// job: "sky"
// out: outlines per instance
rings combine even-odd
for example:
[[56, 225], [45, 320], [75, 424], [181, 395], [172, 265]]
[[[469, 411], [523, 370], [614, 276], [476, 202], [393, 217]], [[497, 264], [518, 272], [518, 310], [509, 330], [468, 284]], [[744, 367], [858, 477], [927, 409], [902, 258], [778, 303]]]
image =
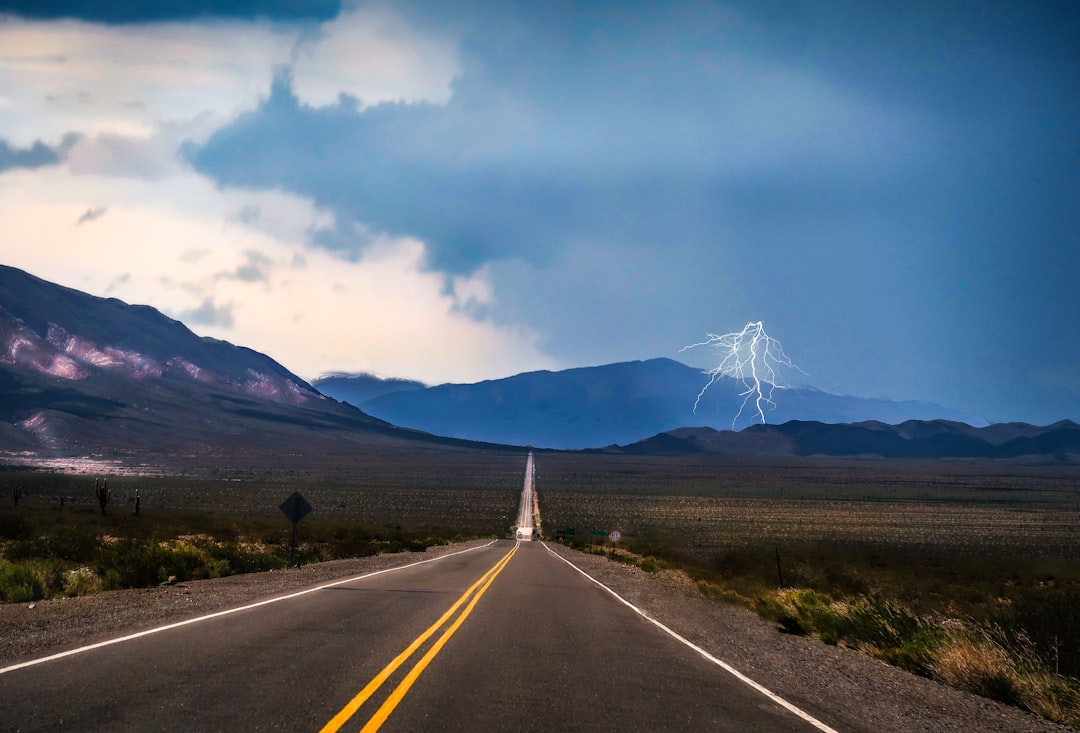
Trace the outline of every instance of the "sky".
[[152, 305], [197, 332], [261, 350], [307, 380], [329, 372], [368, 372], [435, 383], [476, 381], [521, 373], [667, 356], [708, 369], [717, 356], [683, 347], [760, 320], [801, 370], [785, 378], [838, 394], [933, 401], [991, 421], [1080, 419], [1080, 3], [1032, 0], [627, 2], [180, 0], [0, 0], [0, 262], [96, 295]]

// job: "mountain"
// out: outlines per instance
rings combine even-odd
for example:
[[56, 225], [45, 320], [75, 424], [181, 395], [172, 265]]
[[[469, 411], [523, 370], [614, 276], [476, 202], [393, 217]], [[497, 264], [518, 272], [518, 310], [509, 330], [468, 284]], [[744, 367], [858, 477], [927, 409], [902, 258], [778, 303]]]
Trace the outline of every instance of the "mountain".
[[[670, 359], [663, 358], [552, 372], [539, 371], [473, 384], [451, 384], [386, 394], [355, 404], [369, 414], [391, 422], [433, 433], [468, 439], [542, 447], [579, 449], [635, 442], [645, 437], [691, 425], [730, 428], [743, 400], [741, 384], [731, 379], [720, 380], [704, 393], [695, 413], [693, 402], [708, 380], [701, 371]], [[811, 388], [776, 390], [775, 409], [766, 414], [770, 423], [800, 420], [841, 423], [864, 419], [896, 424], [911, 419], [947, 419], [985, 425], [981, 419], [934, 404], [922, 402], [902, 402], [831, 395]], [[744, 410], [735, 427], [747, 427], [753, 422], [749, 410]], [[345, 400], [342, 392], [327, 392]]]
[[384, 380], [368, 375], [332, 375], [318, 382], [329, 391], [352, 389], [365, 411], [320, 392], [262, 353], [198, 335], [152, 308], [94, 296], [47, 282], [10, 267], [0, 266], [0, 464], [78, 457], [160, 465], [181, 460], [208, 467], [250, 458], [253, 465], [291, 467], [306, 460], [322, 466], [355, 465], [363, 456], [414, 456], [419, 451], [498, 449], [513, 445], [586, 448], [633, 454], [695, 454], [786, 456], [879, 456], [901, 458], [1020, 458], [1031, 456], [1080, 461], [1080, 426], [1067, 420], [1044, 428], [1015, 422], [986, 426], [934, 404], [841, 397], [806, 388], [779, 391], [767, 425], [755, 424], [737, 432], [727, 429], [742, 403], [741, 386], [727, 379], [706, 391], [695, 414], [692, 405], [706, 378], [698, 370], [665, 358], [554, 372], [533, 372], [471, 385], [424, 386], [404, 380]]
[[219, 340], [197, 336], [182, 324], [147, 306], [132, 306], [115, 299], [100, 298], [47, 282], [12, 267], [0, 266], [0, 459], [16, 460], [66, 456], [107, 456], [111, 458], [201, 456], [316, 455], [335, 450], [350, 456], [360, 447], [415, 449], [418, 444], [460, 444], [392, 426], [324, 395], [263, 354]]
[[385, 395], [405, 391], [424, 389], [426, 385], [418, 381], [396, 378], [384, 378], [366, 373], [355, 374], [341, 373], [334, 373], [320, 377], [312, 382], [312, 386], [323, 394], [356, 406]]
[[964, 423], [944, 420], [923, 421], [911, 420], [897, 425], [888, 425], [875, 421], [847, 424], [828, 424], [811, 421], [792, 421], [778, 425], [756, 425], [739, 432], [715, 430], [711, 428], [684, 428], [665, 432], [625, 446], [613, 446], [602, 450], [609, 452], [643, 455], [678, 455], [707, 454], [731, 456], [803, 456], [868, 457], [910, 459], [930, 459], [951, 458], [1010, 459], [1036, 457], [1075, 462], [1080, 460], [1080, 425], [1070, 421], [1062, 421], [1043, 428], [1016, 422], [976, 428]]

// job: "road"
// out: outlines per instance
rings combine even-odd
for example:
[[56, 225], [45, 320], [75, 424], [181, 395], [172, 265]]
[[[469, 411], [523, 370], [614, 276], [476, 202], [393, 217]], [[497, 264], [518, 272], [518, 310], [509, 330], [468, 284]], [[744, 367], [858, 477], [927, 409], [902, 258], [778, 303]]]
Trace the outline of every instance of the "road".
[[528, 541], [532, 539], [534, 528], [533, 522], [534, 502], [534, 490], [535, 468], [533, 452], [530, 451], [527, 458], [523, 489], [521, 495], [516, 533], [517, 539]]
[[348, 581], [274, 602], [28, 666], [0, 669], [0, 731], [368, 731], [656, 731], [660, 730], [759, 731], [830, 730], [808, 721], [654, 625], [540, 543], [503, 540], [434, 560]]

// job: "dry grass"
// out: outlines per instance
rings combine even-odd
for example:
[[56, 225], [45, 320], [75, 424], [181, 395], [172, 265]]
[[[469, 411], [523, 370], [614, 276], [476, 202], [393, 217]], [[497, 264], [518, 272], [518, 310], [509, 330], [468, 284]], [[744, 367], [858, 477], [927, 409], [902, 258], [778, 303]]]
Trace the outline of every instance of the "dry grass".
[[1012, 666], [1005, 650], [985, 638], [968, 634], [954, 636], [938, 654], [931, 667], [934, 677], [951, 686], [981, 695], [993, 697], [995, 692], [1013, 692], [1014, 684]]
[[1029, 645], [1018, 645], [1014, 637], [1007, 647], [993, 638], [1002, 636], [1000, 630], [982, 629], [976, 631], [952, 635], [948, 644], [939, 652], [932, 666], [933, 677], [947, 684], [977, 694], [1022, 707], [1051, 720], [1074, 726], [1080, 726], [1080, 686], [1076, 681], [1048, 671], [1043, 661], [1033, 657]]

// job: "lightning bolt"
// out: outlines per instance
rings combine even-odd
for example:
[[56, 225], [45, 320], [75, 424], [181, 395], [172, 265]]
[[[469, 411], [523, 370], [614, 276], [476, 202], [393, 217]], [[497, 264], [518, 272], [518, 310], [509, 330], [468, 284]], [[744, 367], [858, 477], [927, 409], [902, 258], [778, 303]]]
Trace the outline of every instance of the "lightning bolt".
[[741, 331], [721, 335], [707, 334], [707, 340], [681, 348], [680, 352], [699, 347], [708, 347], [716, 351], [721, 357], [719, 365], [703, 372], [709, 376], [709, 380], [697, 396], [694, 405], [695, 414], [701, 399], [709, 388], [724, 376], [739, 380], [744, 390], [738, 395], [744, 399], [732, 422], [733, 431], [736, 423], [751, 402], [762, 423], [766, 422], [765, 411], [777, 408], [772, 396], [775, 390], [787, 388], [778, 375], [778, 369], [783, 366], [804, 373], [787, 356], [780, 342], [767, 334], [762, 321], [747, 323]]

